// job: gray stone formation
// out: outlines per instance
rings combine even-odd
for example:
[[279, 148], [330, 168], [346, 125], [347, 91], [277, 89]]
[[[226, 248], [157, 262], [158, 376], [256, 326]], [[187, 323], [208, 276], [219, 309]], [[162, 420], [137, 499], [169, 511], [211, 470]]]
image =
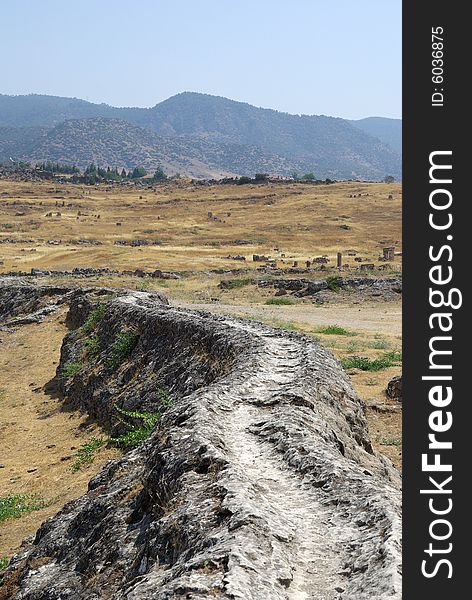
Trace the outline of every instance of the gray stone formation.
[[[67, 320], [70, 330], [63, 342], [58, 373], [79, 354], [85, 336], [83, 324], [97, 302], [106, 302], [106, 309], [93, 334], [100, 340], [101, 353], [70, 380], [61, 380], [64, 407], [85, 411], [114, 433], [114, 405], [129, 410], [162, 411], [162, 415], [149, 438], [141, 446], [108, 463], [89, 483], [88, 492], [70, 503], [42, 525], [33, 539], [26, 540], [6, 571], [0, 597], [27, 600], [160, 600], [175, 599], [314, 600], [380, 600], [401, 598], [400, 559], [400, 479], [390, 462], [371, 448], [363, 405], [334, 356], [312, 339], [246, 320], [171, 307], [163, 297], [150, 293], [71, 288], [55, 288], [0, 279], [0, 305], [4, 322], [65, 302], [70, 306]], [[107, 359], [119, 332], [133, 330], [136, 342], [130, 355], [113, 369]], [[171, 400], [164, 409], [159, 403], [163, 389]]]

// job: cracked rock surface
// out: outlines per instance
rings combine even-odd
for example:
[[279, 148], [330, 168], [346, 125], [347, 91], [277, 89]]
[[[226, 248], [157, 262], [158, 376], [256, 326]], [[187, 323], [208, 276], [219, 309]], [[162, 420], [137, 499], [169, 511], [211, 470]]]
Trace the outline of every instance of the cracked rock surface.
[[[172, 401], [143, 445], [108, 463], [89, 485], [88, 493], [65, 506], [41, 526], [33, 540], [26, 541], [8, 568], [0, 597], [27, 600], [148, 600], [186, 599], [305, 600], [377, 600], [401, 598], [400, 561], [400, 477], [386, 458], [372, 451], [362, 404], [333, 355], [312, 339], [241, 319], [175, 308], [154, 294], [116, 291], [94, 333], [100, 341], [101, 354], [61, 385], [65, 404], [87, 412], [111, 429], [114, 403], [128, 410], [157, 410], [160, 390], [166, 389]], [[48, 294], [52, 304], [68, 301], [71, 331], [64, 339], [58, 371], [79, 354], [83, 338], [82, 326], [101, 292], [71, 288]], [[28, 285], [28, 292], [3, 280], [0, 295], [4, 320], [39, 308], [31, 297], [46, 298], [43, 287]], [[119, 332], [133, 330], [137, 340], [131, 354], [116, 368], [110, 369], [106, 360]]]

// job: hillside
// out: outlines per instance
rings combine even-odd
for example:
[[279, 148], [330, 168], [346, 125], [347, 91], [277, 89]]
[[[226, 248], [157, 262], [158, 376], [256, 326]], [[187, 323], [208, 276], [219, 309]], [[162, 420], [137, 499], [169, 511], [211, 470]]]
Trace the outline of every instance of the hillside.
[[256, 147], [197, 137], [192, 138], [187, 136], [173, 137], [160, 136], [148, 129], [141, 128], [119, 119], [96, 118], [92, 119], [69, 120], [53, 128], [34, 145], [21, 154], [21, 159], [33, 161], [50, 160], [65, 163], [73, 163], [83, 168], [91, 163], [129, 169], [140, 164], [150, 171], [161, 165], [168, 174], [182, 173], [197, 178], [220, 177], [244, 174], [251, 175], [255, 172], [274, 172], [288, 174], [296, 167], [297, 163], [275, 155], [271, 155]]
[[[319, 178], [356, 179], [382, 179], [387, 173], [401, 178], [401, 160], [399, 154], [379, 139], [343, 119], [324, 116], [293, 115], [209, 95], [185, 92], [172, 97], [151, 108], [117, 108], [102, 104], [93, 104], [82, 100], [45, 96], [0, 96], [0, 159], [6, 159], [1, 147], [16, 148], [18, 157], [28, 160], [60, 159], [71, 163], [82, 164], [93, 155], [103, 164], [130, 166], [141, 164], [152, 168], [159, 162], [169, 164], [169, 168], [196, 177], [204, 177], [211, 173], [251, 175], [259, 171], [288, 176], [294, 172], [314, 172]], [[38, 128], [50, 128], [46, 137]], [[17, 128], [18, 133], [16, 146], [14, 131], [10, 128]], [[33, 127], [30, 135], [25, 137], [25, 131]], [[5, 139], [6, 133], [8, 127], [8, 145]]]
[[361, 120], [354, 120], [348, 121], [354, 126], [368, 134], [378, 138], [384, 143], [389, 145], [394, 150], [401, 155], [402, 151], [402, 123], [401, 119], [394, 119], [379, 117], [369, 117]]

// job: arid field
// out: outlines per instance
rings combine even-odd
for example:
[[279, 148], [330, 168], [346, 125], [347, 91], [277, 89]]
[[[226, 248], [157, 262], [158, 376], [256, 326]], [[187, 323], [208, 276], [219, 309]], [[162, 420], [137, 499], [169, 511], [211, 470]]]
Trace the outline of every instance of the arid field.
[[[294, 184], [228, 185], [200, 185], [184, 182], [165, 183], [150, 188], [91, 186], [1, 180], [0, 185], [0, 273], [42, 271], [70, 271], [75, 268], [107, 268], [118, 272], [75, 279], [63, 272], [41, 277], [41, 282], [120, 287], [164, 292], [174, 304], [241, 316], [311, 336], [330, 349], [343, 363], [359, 396], [365, 401], [372, 444], [401, 468], [401, 407], [385, 396], [386, 383], [401, 371], [401, 294], [392, 299], [333, 290], [319, 303], [311, 296], [274, 296], [275, 288], [261, 286], [258, 281], [285, 278], [316, 280], [339, 276], [401, 277], [401, 185], [348, 182], [329, 185]], [[90, 420], [60, 410], [57, 398], [43, 390], [54, 374], [65, 326], [63, 312], [36, 324], [0, 333], [0, 382], [1, 434], [7, 453], [2, 459], [9, 467], [0, 470], [2, 486], [9, 494], [35, 493], [48, 500], [44, 507], [2, 527], [2, 553], [11, 556], [26, 533], [33, 533], [45, 517], [54, 513], [65, 501], [82, 493], [90, 476], [110, 457], [110, 450], [98, 448], [94, 460], [75, 472], [72, 468], [79, 448], [100, 436], [102, 430]], [[352, 357], [364, 357], [369, 365], [390, 357], [379, 369], [358, 368]], [[395, 247], [394, 260], [386, 262], [378, 260], [384, 247]], [[135, 269], [151, 272], [160, 269], [173, 277], [142, 277]], [[343, 269], [336, 269], [336, 253], [342, 252]], [[361, 264], [374, 264], [374, 268], [361, 271]], [[328, 262], [312, 262], [316, 257], [327, 257]], [[260, 255], [267, 260], [253, 261], [253, 255]]]
[[[401, 252], [401, 188], [399, 184], [342, 183], [329, 185], [278, 184], [205, 186], [188, 183], [161, 184], [150, 189], [97, 186], [82, 186], [4, 181], [0, 182], [0, 241], [12, 238], [18, 243], [2, 243], [0, 251], [2, 272], [35, 268], [64, 270], [82, 266], [124, 269], [202, 270], [240, 268], [242, 262], [227, 257], [241, 255], [247, 258], [243, 267], [256, 268], [262, 263], [252, 261], [252, 254], [267, 255], [281, 267], [327, 255], [333, 266], [337, 251], [344, 254], [343, 264], [357, 265], [353, 257], [346, 256], [349, 250], [356, 250], [358, 256], [369, 262], [376, 262], [384, 247], [391, 246]], [[132, 247], [116, 244], [144, 239], [149, 245]], [[393, 264], [398, 265], [401, 258], [396, 258]]]

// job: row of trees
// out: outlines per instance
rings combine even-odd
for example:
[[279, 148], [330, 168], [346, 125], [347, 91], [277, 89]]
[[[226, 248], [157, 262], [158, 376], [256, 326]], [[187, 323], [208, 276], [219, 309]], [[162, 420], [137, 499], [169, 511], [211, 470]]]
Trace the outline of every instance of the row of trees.
[[80, 169], [77, 166], [60, 163], [59, 162], [45, 161], [47, 162], [40, 163], [36, 165], [36, 168], [45, 171], [53, 173], [68, 174], [75, 174], [80, 173]]
[[[139, 165], [132, 170], [128, 171], [124, 168], [119, 172], [117, 168], [113, 168], [107, 167], [106, 169], [92, 163], [85, 169], [84, 173], [87, 183], [95, 183], [101, 180], [110, 181], [137, 180], [148, 175], [147, 171]], [[162, 168], [158, 167], [155, 171], [150, 181], [154, 182], [167, 180], [167, 176]]]

